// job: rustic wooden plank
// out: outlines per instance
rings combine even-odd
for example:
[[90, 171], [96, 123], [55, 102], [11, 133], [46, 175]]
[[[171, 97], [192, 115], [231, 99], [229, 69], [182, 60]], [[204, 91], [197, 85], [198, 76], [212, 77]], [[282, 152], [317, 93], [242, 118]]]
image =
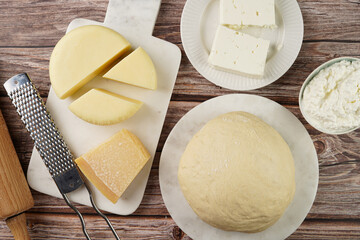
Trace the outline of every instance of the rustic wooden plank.
[[[135, 217], [124, 217], [110, 216], [110, 218], [121, 239], [173, 239], [191, 240], [175, 223], [170, 217], [145, 217], [141, 218]], [[30, 235], [33, 240], [40, 239], [84, 239], [81, 229], [79, 220], [75, 215], [28, 213], [27, 216]], [[360, 239], [360, 222], [356, 221], [346, 221], [342, 220], [336, 221], [306, 220], [295, 233], [287, 239]], [[93, 239], [113, 239], [111, 234], [107, 228], [106, 224], [100, 217], [86, 215], [85, 217], [89, 233]], [[10, 231], [7, 229], [5, 224], [1, 221], [0, 226], [0, 239], [12, 239]]]
[[[329, 240], [351, 240], [360, 238], [360, 221], [326, 221], [314, 219], [315, 220], [307, 220], [297, 229], [298, 230], [286, 239], [291, 240], [295, 239], [302, 240], [306, 239]], [[191, 238], [186, 235], [181, 240], [190, 240]]]
[[16, 1], [0, 0], [0, 25], [2, 30], [0, 33], [0, 46], [54, 46], [61, 36], [64, 35], [67, 27], [72, 20], [76, 18], [86, 18], [98, 21], [103, 21], [108, 1], [109, 0], [93, 0], [89, 1], [85, 0], [65, 0], [59, 1], [55, 0], [41, 1], [36, 0]]
[[305, 35], [304, 33], [304, 40], [308, 41], [317, 40], [324, 40], [333, 41], [340, 40], [359, 41], [360, 31], [360, 5], [358, 0], [334, 0], [330, 1], [322, 0], [314, 0], [310, 1], [306, 0], [298, 0], [300, 6], [303, 14]]
[[0, 48], [0, 96], [7, 96], [6, 92], [2, 85], [6, 80], [15, 75], [20, 73], [27, 72], [32, 80], [33, 80], [41, 95], [47, 97], [50, 86], [49, 74], [48, 69], [50, 56], [53, 48]]
[[[323, 43], [325, 42], [309, 43], [305, 42], [302, 47], [297, 59], [293, 65], [287, 73], [274, 83], [258, 90], [248, 91], [246, 93], [256, 94], [271, 98], [283, 104], [297, 104], [299, 91], [304, 81], [313, 70], [323, 63], [336, 57], [345, 56], [349, 56], [360, 57], [360, 44], [356, 43]], [[233, 93], [235, 92], [216, 86], [202, 77], [193, 67], [184, 55], [173, 95], [172, 100], [193, 100], [191, 101], [205, 100], [210, 97]]]
[[[0, 46], [51, 46], [55, 45], [57, 41], [65, 32], [67, 26], [74, 18], [85, 18], [99, 21], [103, 21], [105, 13], [108, 0], [95, 0], [87, 1], [83, 0], [77, 1], [71, 0], [55, 1], [57, 0], [45, 1], [28, 0], [26, 1], [15, 0], [11, 1], [4, 0], [0, 0], [1, 11], [0, 18], [0, 25], [2, 30], [0, 33]], [[326, 1], [322, 0], [311, 1], [303, 0], [298, 0], [303, 13], [305, 29], [305, 40], [309, 41], [316, 40], [336, 40], [359, 41], [360, 27], [359, 2], [356, 0], [330, 0]], [[175, 43], [180, 43], [179, 25], [182, 11], [185, 1], [163, 0], [160, 13], [156, 25], [154, 35]]]
[[[360, 6], [358, 0], [314, 0], [310, 1], [306, 0], [298, 0], [303, 16], [305, 33], [304, 38], [305, 41], [352, 41], [359, 42], [360, 30]], [[165, 39], [174, 43], [180, 43], [181, 40], [176, 32], [180, 32], [180, 19], [185, 0], [179, 1], [163, 0], [160, 13], [155, 27], [154, 36], [155, 36]]]
[[[298, 100], [298, 94], [303, 82], [312, 71], [322, 63], [335, 57], [344, 56], [351, 56], [360, 57], [360, 44], [356, 43], [336, 43], [319, 42], [315, 43], [304, 43], [298, 58], [293, 66], [284, 76], [274, 83], [266, 87], [246, 93], [258, 94], [275, 100], [283, 104], [289, 104], [296, 105]], [[16, 74], [24, 71], [28, 72], [30, 76], [38, 88], [42, 96], [47, 96], [50, 85], [48, 70], [48, 62], [52, 49], [51, 47], [48, 48], [0, 48], [0, 84], [4, 83], [7, 79]], [[182, 62], [172, 98], [175, 101], [203, 101], [215, 96], [233, 93], [235, 92], [216, 86], [202, 77], [192, 66], [185, 55], [183, 55]], [[0, 96], [6, 96], [4, 89], [0, 86]]]
[[[360, 131], [340, 136], [332, 136], [320, 133], [307, 124], [301, 115], [297, 105], [297, 96], [303, 80], [316, 67], [327, 60], [339, 56], [360, 56], [360, 5], [358, 0], [298, 0], [304, 16], [305, 32], [305, 41], [298, 59], [288, 73], [275, 83], [260, 90], [248, 92], [267, 97], [284, 105], [302, 121], [312, 137], [319, 156], [320, 172], [319, 189], [315, 203], [304, 224], [288, 239], [359, 239], [360, 225], [359, 219], [360, 213], [360, 183], [358, 179], [360, 166], [360, 151], [356, 147], [360, 139]], [[24, 1], [16, 0], [10, 1], [0, 0], [0, 25], [2, 30], [0, 34], [0, 84], [16, 73], [27, 71], [40, 89], [42, 96], [46, 98], [50, 86], [48, 78], [48, 61], [53, 47], [65, 31], [67, 26], [72, 19], [80, 17], [102, 21], [104, 16], [108, 0], [64, 0], [60, 1], [50, 0], [45, 1], [29, 0]], [[200, 76], [191, 65], [183, 52], [182, 63], [172, 99], [160, 140], [158, 149], [143, 200], [139, 208], [132, 216], [126, 217], [110, 215], [124, 239], [189, 239], [169, 217], [161, 196], [158, 179], [158, 169], [160, 154], [167, 136], [178, 120], [189, 110], [203, 101], [213, 97], [235, 92], [217, 87]], [[36, 205], [29, 214], [30, 223], [33, 239], [83, 239], [78, 219], [62, 200], [33, 191]], [[24, 170], [27, 169], [33, 145], [28, 133], [24, 129], [2, 87], [0, 87], [0, 107], [3, 112]], [[174, 43], [182, 49], [180, 34], [180, 17], [185, 1], [163, 0], [154, 33], [158, 37]], [[86, 213], [89, 227], [95, 231], [95, 239], [104, 239], [111, 238], [110, 233], [103, 234], [106, 227], [103, 221], [95, 216], [91, 208], [78, 205], [82, 212]], [[4, 223], [0, 223], [0, 239], [12, 239]]]
[[[160, 216], [165, 215], [169, 215], [163, 202], [161, 195], [159, 184], [158, 170], [155, 166], [151, 171], [149, 179], [146, 187], [145, 194], [140, 207], [134, 215], [156, 215]], [[34, 190], [31, 191], [33, 195], [35, 203], [35, 207], [30, 210], [30, 212], [40, 212], [57, 213], [61, 213], [65, 212], [68, 213], [72, 213], [72, 209], [68, 208], [63, 199], [59, 199], [42, 194]], [[86, 213], [94, 213], [94, 210], [92, 208], [78, 204], [75, 205], [81, 210], [79, 211]]]
[[[337, 165], [335, 169], [333, 166], [320, 167], [320, 181], [316, 199], [314, 204], [307, 218], [310, 219], [324, 219], [328, 220], [337, 219], [350, 219], [357, 220], [360, 214], [360, 200], [360, 186], [358, 179], [360, 166], [360, 162], [354, 164], [346, 164]], [[151, 215], [164, 216], [169, 215], [163, 202], [160, 191], [160, 187], [158, 181], [158, 169], [152, 169], [148, 184], [146, 189], [144, 198], [138, 210], [132, 215], [141, 216], [147, 216]], [[72, 210], [67, 207], [63, 200], [54, 198], [38, 193], [34, 191], [35, 207], [29, 211], [34, 212], [61, 213], [61, 212], [72, 213]], [[94, 213], [92, 209], [88, 207], [77, 205], [82, 212], [87, 213]], [[330, 177], [330, 180], [328, 176], [332, 171], [337, 172]]]
[[[64, 200], [48, 196], [33, 190], [32, 192], [35, 203], [35, 207], [30, 210], [30, 212], [35, 213], [51, 213], [49, 214], [58, 213], [68, 213], [73, 214], [72, 210], [65, 204]], [[148, 194], [149, 190], [147, 188], [140, 206], [131, 216], [138, 216], [140, 217], [145, 216], [168, 216], [169, 214], [166, 208], [160, 193], [156, 194]], [[83, 213], [89, 214], [93, 214], [95, 213], [93, 209], [89, 207], [79, 204], [75, 204], [78, 209]], [[158, 183], [156, 186], [158, 191], [160, 190]]]
[[[356, 131], [347, 135], [335, 136], [324, 134], [317, 131], [305, 122], [297, 106], [285, 106], [292, 112], [303, 122], [312, 136], [319, 155], [320, 173], [320, 181], [318, 193], [316, 201], [310, 213], [309, 218], [336, 219], [356, 219], [360, 214], [360, 199], [360, 188], [358, 178], [360, 166], [360, 149], [353, 146], [360, 142], [360, 131]], [[166, 138], [175, 124], [186, 112], [199, 104], [199, 102], [171, 102], [163, 130], [158, 150], [151, 173], [143, 202], [134, 215], [168, 215], [161, 197], [158, 181], [158, 165], [161, 151]], [[9, 127], [16, 148], [25, 170], [30, 158], [32, 149], [31, 140], [19, 121], [12, 121], [17, 117], [9, 102], [6, 104], [1, 104], [3, 113]], [[67, 207], [62, 200], [57, 200], [39, 193], [34, 194], [36, 206], [32, 211], [39, 212], [72, 212]], [[79, 206], [84, 211], [89, 213], [93, 211], [86, 207]], [[0, 104], [7, 98], [0, 98]]]
[[[360, 136], [360, 130], [344, 135], [329, 135], [318, 132], [307, 123], [300, 112], [298, 106], [285, 105], [285, 107], [295, 114], [305, 126], [311, 135], [318, 150], [320, 162], [321, 165], [330, 166], [347, 162], [352, 162], [360, 158], [360, 149], [352, 147], [359, 142]], [[0, 106], [10, 131], [17, 152], [22, 160], [25, 167], [27, 166], [27, 163], [33, 148], [33, 144], [29, 135], [19, 120], [19, 118], [14, 108], [7, 97], [0, 97]], [[167, 113], [158, 148], [158, 152], [161, 151], [168, 135], [177, 122], [190, 110], [201, 103], [199, 102], [192, 102], [172, 101], [170, 105]], [[160, 154], [156, 154], [154, 166], [158, 166], [158, 162]], [[277, 100], [274, 97], [273, 100]]]
[[[300, 112], [298, 106], [289, 106], [285, 106], [298, 117], [308, 130], [312, 136], [319, 153], [320, 164], [325, 165], [331, 165], [338, 164], [342, 162], [350, 162], [359, 158], [360, 150], [351, 147], [359, 141], [359, 131], [358, 131], [345, 135], [336, 136], [324, 134], [319, 132], [313, 128], [305, 121]], [[19, 117], [16, 112], [10, 101], [7, 97], [0, 97], [0, 105], [5, 119], [9, 128], [16, 149], [21, 159], [24, 159], [23, 163], [26, 168], [33, 144], [29, 135], [19, 120]], [[158, 148], [158, 152], [161, 151], [168, 135], [177, 122], [190, 110], [201, 103], [199, 102], [192, 102], [172, 101], [170, 104], [161, 136]], [[158, 166], [159, 153], [155, 160], [155, 166]], [[273, 100], [276, 100], [274, 96]]]
[[315, 239], [319, 240], [323, 239], [330, 240], [337, 240], [342, 239], [340, 240], [360, 239], [360, 222], [355, 220], [356, 221], [333, 221], [335, 220], [330, 221], [308, 220], [303, 223], [297, 231], [288, 238], [288, 240], [293, 239], [303, 240], [306, 239]]
[[[181, 239], [182, 233], [171, 218], [166, 217], [148, 217], [144, 218], [130, 217], [120, 217], [110, 216], [109, 218], [117, 231], [121, 239]], [[27, 217], [30, 236], [33, 240], [42, 239], [84, 239], [79, 220], [75, 215], [61, 214], [51, 215], [53, 214], [40, 214], [28, 213]], [[88, 231], [92, 239], [115, 239], [103, 219], [97, 216], [85, 216], [85, 219]], [[0, 224], [0, 239], [12, 239], [9, 231], [2, 221]]]

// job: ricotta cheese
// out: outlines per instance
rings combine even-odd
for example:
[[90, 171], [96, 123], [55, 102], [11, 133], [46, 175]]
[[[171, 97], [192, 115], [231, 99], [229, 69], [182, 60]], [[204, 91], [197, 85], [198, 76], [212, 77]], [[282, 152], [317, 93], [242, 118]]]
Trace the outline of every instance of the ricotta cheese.
[[354, 61], [352, 62], [344, 60], [320, 71], [310, 82], [304, 90], [302, 102], [302, 109], [304, 113], [314, 127], [336, 133], [347, 131], [360, 126], [360, 61]]
[[257, 76], [262, 76], [264, 72], [268, 50], [269, 49], [270, 41], [259, 38], [256, 38], [244, 33], [238, 32], [223, 26], [219, 26], [214, 40], [209, 58], [209, 63], [218, 68]]
[[275, 9], [274, 0], [220, 0], [220, 24], [228, 26], [234, 29], [240, 29], [246, 26], [272, 27], [276, 27], [275, 18]]

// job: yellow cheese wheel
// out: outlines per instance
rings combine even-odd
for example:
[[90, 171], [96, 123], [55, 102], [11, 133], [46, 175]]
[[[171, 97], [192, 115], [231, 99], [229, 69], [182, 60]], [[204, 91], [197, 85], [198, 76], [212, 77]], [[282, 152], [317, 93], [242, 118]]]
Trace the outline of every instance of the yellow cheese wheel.
[[138, 138], [128, 130], [124, 129], [96, 148], [83, 155], [75, 161], [80, 169], [90, 182], [92, 182], [111, 202], [116, 203], [121, 196], [148, 161], [151, 156]]
[[129, 55], [122, 60], [104, 75], [103, 77], [113, 80], [118, 81], [132, 85], [149, 89], [155, 90], [157, 87], [157, 77], [156, 70], [153, 63], [151, 59], [144, 49], [139, 47]]
[[77, 116], [83, 120], [93, 124], [100, 125], [109, 125], [118, 123], [127, 119], [134, 115], [140, 108], [144, 104], [140, 101], [132, 99], [112, 93], [102, 89], [93, 89], [88, 92], [73, 102], [69, 105], [69, 109]]
[[72, 95], [80, 88], [106, 68], [110, 64], [124, 53], [132, 47], [129, 42], [117, 32], [106, 27], [94, 25], [90, 25], [77, 28], [68, 33], [58, 42], [53, 51], [51, 56], [49, 70], [50, 78], [53, 89], [59, 98], [64, 99]]

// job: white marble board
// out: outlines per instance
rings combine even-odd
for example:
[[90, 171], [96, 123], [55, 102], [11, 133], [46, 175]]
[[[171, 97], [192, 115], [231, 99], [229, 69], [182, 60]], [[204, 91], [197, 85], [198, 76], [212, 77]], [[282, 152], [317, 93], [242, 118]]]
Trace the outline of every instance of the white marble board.
[[[254, 95], [242, 94], [233, 94], [214, 98], [202, 103], [187, 113], [175, 126], [169, 135], [162, 152], [160, 160], [159, 177], [162, 196], [166, 206], [170, 214], [179, 227], [194, 240], [216, 240], [220, 239], [235, 240], [277, 240], [284, 239], [294, 232], [301, 224], [310, 210], [316, 195], [318, 184], [319, 173], [317, 153], [311, 138], [305, 128], [297, 118], [285, 108], [273, 101], [266, 98]], [[262, 232], [250, 234], [246, 233], [222, 231], [207, 224], [200, 219], [191, 208], [182, 193], [177, 176], [179, 161], [188, 143], [195, 134], [210, 120], [222, 114], [235, 111], [243, 111], [251, 113], [259, 117], [279, 132], [288, 144], [294, 157], [296, 189], [294, 199], [284, 214], [274, 225]]]
[[[100, 209], [116, 214], [125, 215], [133, 213], [141, 203], [163, 125], [180, 64], [181, 54], [179, 48], [175, 45], [152, 36], [153, 31], [161, 0], [110, 0], [104, 23], [97, 22], [84, 19], [75, 19], [70, 24], [67, 31], [83, 25], [101, 25], [112, 28], [117, 31], [130, 41], [134, 50], [138, 45], [143, 47], [153, 60], [158, 74], [158, 89], [154, 91], [135, 87], [97, 77], [73, 96], [65, 100], [59, 100], [51, 87], [47, 103], [47, 107], [74, 156], [77, 157], [101, 143], [123, 128], [127, 128], [138, 136], [152, 155], [151, 159], [117, 203], [113, 204], [102, 195], [94, 186], [90, 185]], [[100, 87], [125, 96], [143, 101], [145, 105], [133, 117], [119, 124], [111, 126], [98, 126], [87, 123], [73, 115], [68, 109], [68, 105], [74, 100], [93, 87]], [[60, 193], [37, 152], [34, 148], [27, 173], [27, 177], [30, 187], [42, 193], [61, 198]], [[85, 189], [81, 188], [69, 195], [70, 199], [75, 202], [90, 206], [89, 198]]]

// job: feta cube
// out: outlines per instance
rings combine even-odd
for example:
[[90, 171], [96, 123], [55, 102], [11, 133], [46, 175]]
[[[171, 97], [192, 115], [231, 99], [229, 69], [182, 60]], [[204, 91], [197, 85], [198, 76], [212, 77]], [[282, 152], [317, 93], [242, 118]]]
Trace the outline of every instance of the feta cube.
[[223, 26], [219, 26], [216, 33], [215, 39], [213, 43], [211, 52], [208, 60], [210, 64], [218, 68], [261, 77], [262, 75], [263, 77], [270, 41], [253, 37], [247, 34], [236, 31]]
[[220, 0], [220, 23], [223, 25], [228, 26], [234, 29], [239, 29], [243, 28], [247, 26], [270, 27], [271, 28], [276, 27], [275, 18], [275, 7], [274, 0]]

